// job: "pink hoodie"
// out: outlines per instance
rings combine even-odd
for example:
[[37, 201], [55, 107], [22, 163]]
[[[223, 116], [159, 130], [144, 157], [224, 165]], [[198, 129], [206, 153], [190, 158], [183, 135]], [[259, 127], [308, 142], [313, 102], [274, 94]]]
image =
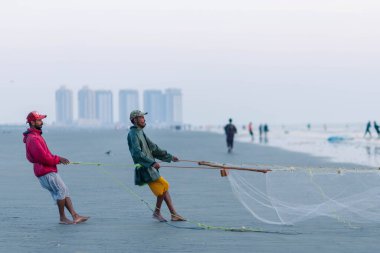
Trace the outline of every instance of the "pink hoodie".
[[33, 128], [29, 128], [26, 132], [23, 133], [24, 137], [23, 141], [26, 145], [26, 156], [29, 161], [34, 164], [34, 172], [37, 178], [47, 174], [53, 172], [57, 173], [57, 164], [59, 164], [60, 158], [59, 156], [51, 154], [50, 150], [49, 150], [45, 141], [42, 136], [42, 131]]

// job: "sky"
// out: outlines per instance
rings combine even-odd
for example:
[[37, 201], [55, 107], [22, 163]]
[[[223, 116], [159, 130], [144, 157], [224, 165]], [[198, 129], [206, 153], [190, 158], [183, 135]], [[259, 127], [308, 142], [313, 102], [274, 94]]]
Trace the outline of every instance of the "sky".
[[380, 120], [378, 99], [380, 94], [380, 28], [380, 2], [375, 0], [322, 0], [316, 1], [294, 0], [243, 0], [194, 0], [190, 1], [170, 0], [131, 1], [127, 0], [67, 0], [63, 1], [41, 0], [1, 0], [0, 19], [0, 124], [23, 124], [28, 112], [34, 110], [48, 114], [47, 123], [55, 121], [55, 90], [64, 85], [74, 91], [76, 100], [78, 90], [86, 85], [93, 89], [109, 89], [113, 91], [115, 103], [115, 117], [117, 121], [117, 92], [121, 89], [137, 89], [141, 93], [146, 89], [181, 88], [183, 95], [183, 117], [185, 123], [198, 124], [224, 124], [231, 116], [236, 123], [263, 122], [276, 124], [299, 123], [332, 123], [365, 122], [369, 120]]

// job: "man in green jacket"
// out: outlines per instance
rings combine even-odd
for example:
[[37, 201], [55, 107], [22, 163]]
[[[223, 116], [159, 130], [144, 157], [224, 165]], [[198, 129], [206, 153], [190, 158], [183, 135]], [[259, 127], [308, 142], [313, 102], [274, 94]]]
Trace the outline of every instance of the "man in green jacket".
[[186, 220], [175, 211], [168, 189], [169, 189], [169, 184], [159, 173], [160, 164], [155, 161], [155, 158], [166, 162], [170, 162], [172, 161], [177, 162], [178, 158], [161, 149], [147, 137], [143, 131], [143, 129], [146, 125], [144, 115], [148, 114], [135, 109], [130, 115], [130, 119], [133, 125], [128, 134], [128, 144], [131, 155], [135, 164], [135, 185], [141, 185], [148, 184], [153, 193], [157, 196], [156, 206], [152, 217], [162, 222], [168, 221], [161, 215], [161, 205], [164, 200], [170, 211], [172, 221], [184, 221]]

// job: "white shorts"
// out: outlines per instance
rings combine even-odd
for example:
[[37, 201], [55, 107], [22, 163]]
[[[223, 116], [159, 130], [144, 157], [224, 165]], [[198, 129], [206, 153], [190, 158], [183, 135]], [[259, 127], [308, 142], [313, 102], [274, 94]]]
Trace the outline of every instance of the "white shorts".
[[62, 200], [69, 196], [69, 192], [68, 189], [59, 175], [59, 174], [52, 172], [38, 178], [42, 187], [46, 189], [50, 192], [52, 196], [55, 201], [60, 200]]

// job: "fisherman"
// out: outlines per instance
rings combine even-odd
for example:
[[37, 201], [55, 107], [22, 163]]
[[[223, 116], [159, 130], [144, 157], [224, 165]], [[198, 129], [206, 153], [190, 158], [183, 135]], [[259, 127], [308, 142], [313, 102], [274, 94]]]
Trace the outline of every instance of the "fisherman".
[[227, 139], [226, 137], [228, 152], [229, 153], [231, 153], [233, 148], [234, 136], [237, 132], [236, 126], [232, 124], [232, 120], [230, 117], [229, 122], [224, 128]]
[[177, 213], [173, 205], [169, 191], [169, 183], [159, 174], [160, 164], [155, 161], [155, 158], [167, 162], [176, 162], [180, 160], [177, 157], [170, 154], [166, 151], [161, 149], [146, 136], [143, 130], [146, 125], [145, 116], [147, 113], [135, 110], [130, 113], [130, 119], [133, 125], [128, 134], [128, 144], [131, 155], [135, 164], [135, 185], [141, 185], [148, 184], [152, 192], [157, 198], [156, 206], [152, 217], [163, 223], [167, 221], [161, 214], [161, 205], [164, 200], [171, 214], [171, 221], [184, 221], [186, 220]]
[[[52, 154], [49, 149], [42, 135], [43, 119], [47, 117], [46, 115], [42, 115], [35, 111], [28, 113], [27, 122], [29, 125], [29, 129], [23, 133], [24, 136], [23, 141], [26, 145], [26, 156], [29, 161], [33, 163], [35, 176], [37, 177], [42, 187], [48, 190], [56, 202], [57, 203], [60, 217], [60, 224], [75, 224], [83, 222], [89, 219], [89, 217], [81, 216], [75, 211], [70, 197], [68, 189], [59, 175], [57, 169], [57, 164], [62, 164], [66, 165], [70, 163], [68, 159]], [[65, 206], [70, 213], [73, 219], [73, 220], [68, 219], [65, 214]]]

